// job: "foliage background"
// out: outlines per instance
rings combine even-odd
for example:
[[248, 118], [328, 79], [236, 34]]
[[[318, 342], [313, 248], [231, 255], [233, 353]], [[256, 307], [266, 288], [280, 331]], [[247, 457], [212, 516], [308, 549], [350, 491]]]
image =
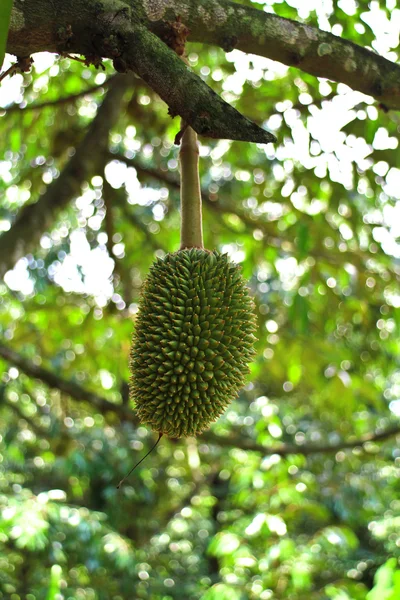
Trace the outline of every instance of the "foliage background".
[[[100, 150], [96, 168], [72, 202], [57, 214], [55, 223], [42, 237], [34, 253], [22, 258], [0, 286], [1, 367], [0, 598], [15, 600], [55, 599], [122, 600], [134, 598], [223, 600], [276, 599], [394, 600], [400, 596], [400, 575], [396, 569], [400, 551], [400, 455], [395, 434], [400, 430], [399, 321], [399, 182], [398, 113], [381, 111], [373, 100], [341, 84], [319, 79], [263, 58], [188, 43], [189, 59], [194, 70], [239, 110], [275, 133], [279, 142], [265, 146], [201, 139], [205, 246], [228, 252], [241, 266], [256, 299], [259, 325], [257, 355], [247, 387], [210, 432], [194, 440], [164, 440], [119, 493], [115, 484], [154, 441], [152, 433], [137, 424], [127, 397], [128, 354], [141, 283], [155, 257], [177, 249], [179, 242], [178, 148], [172, 144], [179, 122], [168, 117], [165, 104], [139, 79], [130, 79], [106, 151]], [[75, 152], [108, 89], [113, 89], [112, 67], [106, 60], [104, 72], [68, 59], [39, 54], [31, 72], [1, 82], [0, 225], [7, 232], [21, 208], [41, 197]], [[327, 29], [397, 61], [399, 12], [394, 2], [267, 2], [266, 10]]]

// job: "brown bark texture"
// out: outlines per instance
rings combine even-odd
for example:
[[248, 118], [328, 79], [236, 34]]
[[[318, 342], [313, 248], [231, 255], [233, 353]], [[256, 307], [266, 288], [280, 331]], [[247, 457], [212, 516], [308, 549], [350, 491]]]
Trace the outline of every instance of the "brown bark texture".
[[[244, 139], [233, 135], [253, 135], [260, 138], [248, 141], [266, 141], [252, 122], [244, 123], [228, 124], [235, 114], [234, 109], [213, 97], [212, 90], [186, 67], [168, 46], [161, 43], [160, 38], [168, 41], [172, 24], [179, 18], [190, 30], [188, 40], [216, 45], [228, 51], [235, 48], [272, 59], [314, 75], [340, 82], [373, 97], [387, 109], [400, 110], [400, 66], [357, 44], [311, 26], [226, 0], [69, 0], [55, 2], [51, 0], [14, 0], [7, 51], [21, 57], [40, 51], [79, 53], [88, 57], [107, 57], [113, 59], [117, 70], [133, 69], [167, 102], [173, 114], [180, 114], [199, 134], [236, 139]], [[227, 122], [219, 133], [214, 128], [214, 111], [225, 121], [224, 109], [228, 111]], [[233, 130], [227, 135], [226, 127]]]

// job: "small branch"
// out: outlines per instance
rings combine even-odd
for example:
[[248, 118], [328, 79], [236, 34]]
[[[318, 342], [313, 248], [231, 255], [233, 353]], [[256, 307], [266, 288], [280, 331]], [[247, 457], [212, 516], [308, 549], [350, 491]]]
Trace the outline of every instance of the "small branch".
[[[235, 214], [246, 226], [252, 230], [257, 229], [261, 230], [264, 236], [263, 240], [270, 246], [281, 248], [284, 242], [286, 251], [294, 252], [296, 248], [292, 238], [284, 238], [281, 232], [277, 232], [274, 223], [253, 216], [241, 208], [223, 200], [220, 192], [220, 198], [217, 202], [209, 200], [209, 191], [203, 187], [201, 191], [204, 205], [212, 211], [222, 216], [228, 213]], [[121, 154], [115, 154], [109, 153], [109, 160], [118, 160], [134, 167], [140, 177], [147, 178], [153, 178], [161, 182], [174, 189], [179, 190], [180, 186], [178, 178], [174, 175], [167, 171], [162, 171], [153, 167], [145, 165], [142, 161], [136, 158], [128, 158]], [[331, 253], [325, 252], [323, 248], [317, 248], [314, 250], [309, 250], [309, 255], [314, 257], [319, 261], [322, 257], [326, 262], [336, 265], [341, 265], [347, 261], [353, 262], [360, 261], [356, 266], [363, 270], [365, 262], [371, 257], [365, 252], [359, 252], [358, 257], [354, 253], [346, 252], [342, 253], [337, 257]], [[302, 217], [303, 221], [307, 217], [303, 213]], [[230, 227], [225, 222], [224, 227]]]
[[[150, 232], [148, 228], [141, 218], [138, 217], [135, 213], [135, 207], [130, 204], [126, 201], [126, 191], [122, 188], [119, 190], [112, 189], [113, 195], [112, 199], [113, 205], [118, 207], [122, 212], [124, 216], [131, 224], [136, 229], [142, 232], [148, 244], [152, 247], [154, 251], [161, 249], [168, 253], [168, 250], [161, 244], [156, 241], [156, 237], [152, 234]], [[107, 152], [105, 155], [105, 159], [116, 160], [120, 160], [119, 155], [115, 155]]]
[[18, 57], [17, 62], [12, 65], [4, 72], [0, 74], [0, 82], [8, 75], [12, 76], [17, 73], [21, 72], [26, 72], [30, 71], [33, 60], [30, 56], [25, 57]]
[[[359, 447], [363, 450], [363, 445], [370, 442], [377, 443], [400, 434], [400, 423], [397, 423], [380, 432], [372, 432], [350, 440], [344, 440], [334, 444], [314, 444], [299, 446], [288, 444], [281, 444], [270, 447], [264, 446], [248, 438], [234, 436], [222, 437], [210, 431], [201, 434], [200, 439], [218, 446], [240, 448], [244, 450], [259, 452], [264, 456], [275, 454], [282, 456], [286, 456], [294, 454], [309, 455], [320, 453], [334, 453], [341, 450]], [[102, 397], [87, 390], [74, 382], [66, 380], [52, 372], [36, 365], [7, 346], [0, 344], [0, 356], [8, 362], [16, 366], [28, 376], [42, 380], [46, 385], [69, 395], [76, 400], [88, 402], [97, 408], [103, 414], [109, 412], [116, 414], [122, 420], [138, 425], [138, 421], [132, 410], [127, 410], [125, 406], [121, 404], [117, 405]]]
[[100, 89], [108, 87], [114, 79], [115, 75], [112, 75], [101, 84], [94, 85], [78, 93], [38, 103], [31, 103], [21, 108], [17, 103], [5, 109], [7, 115], [14, 112], [20, 112], [24, 113], [28, 111], [39, 111], [48, 107], [54, 107], [72, 103], [81, 98], [92, 94]]
[[[283, 242], [291, 245], [293, 252], [294, 248], [293, 242], [282, 238], [282, 233], [278, 237], [271, 234], [271, 223], [266, 222], [253, 218], [244, 211], [237, 207], [220, 201], [216, 202], [209, 199], [209, 193], [207, 189], [202, 188], [201, 193], [204, 204], [212, 211], [221, 215], [228, 213], [236, 214], [243, 222], [246, 225], [253, 230], [257, 228], [262, 230], [264, 236], [264, 240], [274, 247], [281, 247]], [[164, 183], [170, 188], [180, 190], [180, 184], [178, 178], [174, 175], [167, 171], [162, 171], [153, 167], [144, 164], [136, 158], [128, 158], [121, 154], [115, 154], [109, 153], [109, 160], [118, 160], [134, 167], [140, 177], [147, 178], [152, 178], [160, 182]], [[331, 255], [324, 257], [327, 260], [333, 261]], [[317, 257], [321, 257], [320, 252]], [[309, 255], [313, 255], [311, 251]]]
[[7, 401], [3, 392], [0, 396], [0, 407], [9, 409], [20, 419], [25, 421], [29, 425], [31, 429], [38, 437], [42, 438], [49, 432], [45, 428], [41, 427], [35, 423], [34, 419], [24, 414], [19, 405], [19, 403]]
[[147, 242], [152, 248], [154, 251], [161, 250], [168, 251], [162, 244], [157, 242], [156, 238], [151, 234], [148, 228], [141, 219], [136, 216], [133, 212], [129, 210], [130, 205], [125, 202], [122, 208], [124, 215], [133, 226], [134, 227], [143, 233]]
[[71, 56], [73, 55], [66, 53], [64, 53], [60, 56], [67, 58], [71, 59], [69, 60], [74, 60], [81, 63], [86, 65], [87, 63], [87, 61], [86, 60], [81, 58], [78, 56]]
[[[107, 156], [110, 161], [113, 160], [121, 161], [129, 166], [133, 166], [139, 175], [145, 178], [152, 178], [163, 183], [172, 188], [180, 191], [180, 183], [178, 178], [167, 171], [162, 171], [149, 165], [144, 164], [142, 161], [136, 158], [127, 158], [124, 154], [118, 153], [114, 154], [109, 152]], [[205, 190], [201, 190], [203, 195], [206, 193]]]
[[0, 74], [0, 82], [4, 79], [9, 75], [11, 75], [11, 76], [18, 72], [17, 64], [13, 64], [5, 71], [1, 73]]

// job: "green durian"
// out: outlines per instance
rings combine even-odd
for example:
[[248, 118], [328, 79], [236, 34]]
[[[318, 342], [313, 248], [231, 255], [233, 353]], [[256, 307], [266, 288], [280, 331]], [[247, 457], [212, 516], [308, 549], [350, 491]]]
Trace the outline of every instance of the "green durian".
[[221, 415], [243, 385], [248, 371], [248, 363], [254, 355], [254, 342], [255, 320], [253, 302], [242, 277], [240, 267], [231, 262], [227, 255], [196, 248], [191, 248], [168, 254], [154, 263], [143, 286], [131, 352], [131, 369], [130, 390], [140, 422], [151, 427], [155, 431], [173, 438], [199, 434]]

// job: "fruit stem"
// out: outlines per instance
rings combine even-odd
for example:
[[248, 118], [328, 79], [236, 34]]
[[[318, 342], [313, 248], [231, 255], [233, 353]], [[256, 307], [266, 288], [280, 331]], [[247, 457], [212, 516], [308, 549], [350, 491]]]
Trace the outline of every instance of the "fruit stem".
[[198, 168], [199, 158], [199, 151], [196, 132], [190, 127], [186, 125], [181, 141], [179, 156], [180, 161], [181, 183], [180, 197], [181, 199], [181, 242], [180, 249], [195, 247], [200, 248], [204, 248], [203, 244], [202, 221], [202, 203]]

